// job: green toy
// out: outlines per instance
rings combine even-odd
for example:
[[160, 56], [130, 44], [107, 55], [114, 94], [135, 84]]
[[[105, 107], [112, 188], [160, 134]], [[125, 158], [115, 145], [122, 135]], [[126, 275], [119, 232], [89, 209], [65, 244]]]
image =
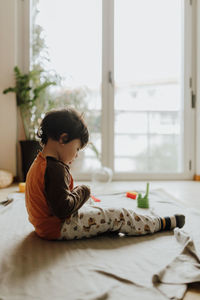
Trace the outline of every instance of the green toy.
[[149, 208], [149, 197], [148, 199], [149, 191], [149, 183], [147, 183], [146, 192], [145, 196], [143, 198], [141, 193], [138, 194], [137, 201], [137, 206], [140, 208]]

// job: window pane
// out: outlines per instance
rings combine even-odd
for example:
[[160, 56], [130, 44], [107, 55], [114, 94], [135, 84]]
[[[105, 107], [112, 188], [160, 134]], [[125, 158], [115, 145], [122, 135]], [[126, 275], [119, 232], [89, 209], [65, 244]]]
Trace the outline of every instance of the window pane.
[[[33, 68], [37, 63], [48, 72], [60, 76], [60, 84], [50, 90], [50, 106], [46, 105], [46, 109], [54, 107], [65, 107], [69, 105], [74, 107], [85, 114], [86, 123], [89, 125], [91, 136], [91, 141], [98, 145], [98, 152], [101, 148], [101, 136], [100, 132], [101, 122], [101, 92], [102, 36], [102, 17], [101, 0], [50, 0], [33, 0], [32, 5], [31, 63]], [[79, 165], [78, 172], [86, 172], [97, 164], [94, 149], [81, 155], [78, 161]], [[86, 163], [87, 157], [90, 162], [89, 166]], [[90, 151], [94, 151], [91, 159]], [[96, 138], [98, 133], [98, 143]]]
[[174, 111], [168, 111], [164, 112], [153, 112], [149, 113], [149, 132], [152, 133], [163, 134], [167, 134], [181, 135], [181, 127], [180, 129], [181, 121], [181, 117], [180, 112]]
[[177, 159], [179, 151], [180, 151], [180, 143], [179, 136], [177, 135], [158, 135], [154, 136], [151, 136], [149, 140], [150, 141], [149, 146], [149, 158], [148, 167], [149, 169], [154, 171], [155, 172], [173, 172], [174, 168], [178, 171], [180, 172], [181, 167], [178, 159]]
[[[181, 146], [183, 142], [183, 99], [182, 95], [183, 83], [182, 63], [183, 59], [182, 42], [182, 27], [183, 9], [181, 0], [115, 0], [115, 27], [114, 48], [115, 54], [114, 58], [115, 72], [115, 142], [115, 170], [119, 172], [124, 168], [125, 160], [127, 168], [125, 171], [134, 172], [151, 172], [162, 173], [169, 172], [174, 173], [183, 171], [182, 159], [183, 155]], [[128, 156], [138, 156], [132, 161]], [[123, 137], [118, 136], [119, 133], [124, 133]], [[147, 159], [139, 159], [145, 155]], [[135, 162], [138, 158], [138, 164]]]
[[148, 127], [148, 123], [147, 114], [145, 113], [131, 112], [126, 112], [117, 111], [115, 115], [115, 133], [147, 133]]
[[144, 168], [146, 167], [148, 163], [148, 159], [147, 157], [139, 158], [122, 158], [116, 157], [115, 163], [116, 171], [117, 169], [119, 173], [122, 172], [132, 172], [133, 168], [135, 171], [136, 169], [138, 173], [140, 172], [144, 172]]
[[121, 157], [125, 156], [129, 156], [134, 157], [142, 156], [144, 157], [146, 155], [147, 143], [148, 142], [147, 137], [146, 135], [116, 135], [115, 138], [116, 152], [115, 150], [116, 156], [121, 156]]

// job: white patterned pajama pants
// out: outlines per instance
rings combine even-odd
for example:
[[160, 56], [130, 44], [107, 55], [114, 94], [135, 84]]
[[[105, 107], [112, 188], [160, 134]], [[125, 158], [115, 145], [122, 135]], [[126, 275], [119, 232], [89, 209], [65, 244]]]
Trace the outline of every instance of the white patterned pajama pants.
[[136, 214], [133, 210], [129, 209], [121, 208], [105, 208], [94, 206], [84, 205], [79, 211], [70, 217], [66, 219], [62, 225], [61, 232], [61, 236], [59, 239], [63, 239], [70, 240], [75, 239], [88, 238], [93, 237], [106, 232], [110, 232], [123, 233], [127, 235], [143, 235], [156, 232], [160, 230], [160, 218], [155, 216], [147, 216]]

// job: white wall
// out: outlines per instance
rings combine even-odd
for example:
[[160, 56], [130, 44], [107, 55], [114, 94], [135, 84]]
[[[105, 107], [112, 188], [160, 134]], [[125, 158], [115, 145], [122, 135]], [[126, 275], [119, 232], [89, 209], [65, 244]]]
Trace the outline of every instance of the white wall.
[[16, 136], [17, 132], [16, 127], [17, 122], [16, 119], [16, 106], [15, 95], [10, 93], [6, 95], [3, 95], [2, 92], [6, 87], [14, 85], [13, 68], [16, 63], [16, 37], [15, 33], [16, 25], [16, 11], [15, 7], [16, 1], [14, 0], [0, 0], [0, 169], [5, 169], [10, 171], [16, 176]]

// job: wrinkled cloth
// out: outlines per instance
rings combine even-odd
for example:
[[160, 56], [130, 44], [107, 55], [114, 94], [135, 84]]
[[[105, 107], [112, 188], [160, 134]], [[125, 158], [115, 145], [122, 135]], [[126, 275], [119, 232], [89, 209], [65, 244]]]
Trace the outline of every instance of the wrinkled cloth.
[[176, 239], [182, 246], [182, 249], [179, 255], [174, 258], [172, 262], [167, 265], [159, 272], [152, 277], [152, 281], [155, 287], [159, 290], [165, 295], [168, 296], [171, 294], [170, 298], [182, 299], [182, 295], [186, 290], [188, 283], [200, 282], [200, 259], [196, 251], [193, 241], [189, 235], [189, 234], [177, 228], [174, 231]]
[[23, 194], [14, 194], [10, 196], [17, 200], [4, 207], [0, 206], [0, 250], [0, 299], [9, 300], [25, 300], [29, 299], [46, 300], [64, 299], [73, 300], [108, 300], [135, 299], [150, 300], [182, 299], [189, 282], [194, 282], [199, 279], [200, 273], [199, 253], [200, 239], [199, 235], [200, 221], [200, 212], [184, 208], [163, 190], [151, 191], [149, 196], [150, 204], [150, 209], [138, 209], [135, 200], [126, 198], [124, 193], [97, 196], [102, 200], [98, 205], [105, 207], [122, 207], [131, 208], [140, 214], [158, 215], [163, 216], [178, 213], [186, 214], [186, 224], [181, 230], [177, 229], [173, 231], [161, 232], [144, 236], [134, 237], [111, 235], [103, 235], [89, 239], [65, 241], [48, 241], [41, 239], [35, 234], [33, 226], [29, 223], [24, 201]]

